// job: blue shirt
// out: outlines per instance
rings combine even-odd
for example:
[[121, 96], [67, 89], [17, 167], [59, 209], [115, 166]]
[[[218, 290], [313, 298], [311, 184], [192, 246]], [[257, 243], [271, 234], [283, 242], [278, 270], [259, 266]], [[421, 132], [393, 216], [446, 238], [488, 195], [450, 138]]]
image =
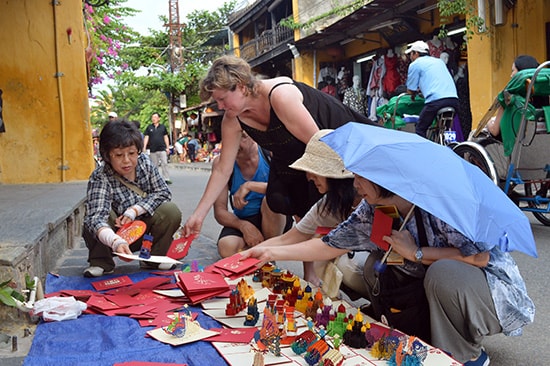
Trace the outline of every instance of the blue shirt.
[[[242, 219], [243, 218], [252, 216], [260, 213], [261, 204], [265, 195], [257, 192], [250, 191], [245, 198], [249, 202], [241, 209], [237, 209], [232, 206], [233, 211], [236, 216]], [[258, 167], [254, 175], [250, 181], [259, 182], [268, 182], [270, 166], [266, 160], [258, 147], [258, 152], [259, 156]], [[236, 193], [240, 186], [246, 182], [238, 165], [235, 163], [231, 182], [230, 183], [230, 195], [232, 196]]]
[[[429, 247], [454, 247], [459, 249], [462, 255], [467, 256], [489, 251], [490, 258], [487, 266], [483, 268], [503, 333], [507, 335], [521, 335], [522, 327], [534, 321], [535, 305], [527, 294], [526, 287], [515, 261], [509, 253], [503, 252], [495, 245], [491, 250], [486, 243], [473, 242], [458, 231], [438, 218], [425, 211], [421, 210], [422, 217], [426, 233], [427, 240]], [[350, 217], [321, 239], [331, 247], [354, 251], [371, 251], [379, 248], [370, 241], [374, 211], [374, 207], [363, 200]], [[420, 242], [415, 217], [413, 216], [408, 222], [405, 227], [411, 234], [419, 246]], [[406, 261], [404, 267], [411, 271], [415, 271], [420, 264]]]
[[444, 98], [458, 98], [456, 87], [453, 79], [446, 65], [441, 59], [430, 56], [420, 56], [409, 65], [406, 85], [407, 89], [415, 91], [420, 90], [425, 99], [425, 103], [429, 103]]

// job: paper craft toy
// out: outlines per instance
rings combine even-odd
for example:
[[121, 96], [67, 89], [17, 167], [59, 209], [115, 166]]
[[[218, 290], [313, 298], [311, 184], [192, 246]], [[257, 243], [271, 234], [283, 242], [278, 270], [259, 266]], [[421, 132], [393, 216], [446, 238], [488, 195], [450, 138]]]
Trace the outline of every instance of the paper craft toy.
[[[175, 325], [173, 328], [179, 335], [181, 328], [185, 329], [182, 336], [178, 336], [174, 334], [170, 334], [166, 329], [167, 327], [158, 328], [146, 333], [157, 340], [171, 345], [176, 346], [196, 341], [216, 335], [219, 333], [202, 328], [199, 323], [186, 315], [180, 313], [179, 317], [183, 320], [184, 326]], [[175, 330], [177, 326], [178, 330]]]
[[390, 236], [391, 234], [393, 222], [394, 218], [399, 218], [399, 214], [396, 207], [392, 205], [393, 206], [380, 206], [375, 208], [373, 221], [370, 239], [375, 244], [383, 250], [386, 251], [389, 249], [389, 244], [385, 241], [383, 239], [384, 236]]
[[145, 222], [139, 220], [135, 220], [123, 226], [118, 230], [116, 234], [126, 240], [128, 244], [132, 244], [142, 236], [145, 232], [147, 227]]
[[281, 336], [281, 332], [277, 324], [274, 314], [266, 307], [264, 310], [264, 316], [261, 329], [257, 331], [254, 337], [257, 346], [259, 350], [263, 351], [267, 350], [276, 356], [280, 356], [281, 354], [280, 348]]
[[167, 252], [167, 256], [174, 259], [178, 260], [182, 259], [187, 256], [189, 250], [193, 240], [196, 238], [197, 234], [191, 234], [190, 236], [186, 237], [181, 236], [175, 239], [170, 246]]
[[180, 314], [179, 313], [175, 313], [173, 319], [170, 324], [165, 327], [161, 327], [166, 333], [171, 335], [177, 337], [181, 338], [185, 336], [186, 331], [187, 327], [186, 322], [186, 317], [184, 316], [180, 316]]
[[145, 234], [143, 238], [142, 245], [140, 251], [139, 257], [145, 259], [149, 259], [151, 256], [151, 250], [153, 238], [151, 235]]
[[253, 297], [251, 297], [248, 301], [248, 305], [246, 318], [244, 324], [246, 326], [252, 326], [256, 325], [260, 315], [258, 309], [257, 300]]

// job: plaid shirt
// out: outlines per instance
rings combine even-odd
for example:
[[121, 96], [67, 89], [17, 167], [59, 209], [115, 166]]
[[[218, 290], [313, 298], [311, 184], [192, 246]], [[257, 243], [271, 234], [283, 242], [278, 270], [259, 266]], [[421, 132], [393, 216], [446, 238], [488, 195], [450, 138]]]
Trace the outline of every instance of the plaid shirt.
[[118, 217], [124, 213], [131, 206], [137, 204], [146, 210], [146, 215], [153, 215], [156, 209], [163, 203], [171, 200], [172, 195], [166, 183], [155, 166], [151, 162], [148, 156], [144, 154], [139, 154], [136, 169], [136, 182], [131, 182], [122, 177], [123, 180], [137, 186], [148, 195], [144, 198], [126, 186], [115, 177], [117, 175], [109, 164], [104, 164], [100, 166], [91, 174], [87, 188], [86, 215], [84, 219], [84, 223], [87, 229], [96, 234], [101, 227], [109, 227], [108, 220], [112, 209]]

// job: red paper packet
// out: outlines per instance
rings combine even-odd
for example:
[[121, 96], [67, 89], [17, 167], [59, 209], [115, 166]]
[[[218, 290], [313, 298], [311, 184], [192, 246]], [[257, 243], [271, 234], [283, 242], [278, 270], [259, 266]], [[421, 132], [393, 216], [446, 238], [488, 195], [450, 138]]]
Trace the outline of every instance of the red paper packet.
[[138, 240], [145, 232], [147, 227], [144, 221], [136, 220], [126, 224], [119, 229], [116, 234], [123, 238], [129, 244], [131, 244]]
[[127, 286], [133, 284], [133, 281], [127, 276], [119, 276], [121, 277], [117, 277], [98, 281], [92, 282], [91, 283], [94, 288], [98, 291], [113, 289], [119, 287]]
[[383, 239], [384, 236], [390, 236], [391, 234], [393, 223], [394, 218], [399, 217], [399, 215], [395, 206], [380, 206], [375, 208], [373, 221], [370, 239], [375, 244], [383, 250], [386, 251], [389, 249], [389, 244], [385, 241]]
[[187, 256], [189, 250], [193, 240], [196, 238], [197, 234], [192, 234], [187, 237], [181, 237], [173, 241], [168, 250], [166, 255], [173, 259], [179, 260]]

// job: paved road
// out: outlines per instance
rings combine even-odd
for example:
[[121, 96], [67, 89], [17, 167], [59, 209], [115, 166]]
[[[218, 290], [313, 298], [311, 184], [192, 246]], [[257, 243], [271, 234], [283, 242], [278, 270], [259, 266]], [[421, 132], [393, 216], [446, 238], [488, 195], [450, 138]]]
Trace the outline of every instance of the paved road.
[[[539, 255], [538, 260], [519, 253], [513, 254], [525, 279], [529, 293], [537, 307], [535, 323], [525, 328], [523, 337], [507, 337], [500, 335], [487, 338], [484, 343], [491, 358], [491, 365], [511, 366], [516, 365], [548, 365], [550, 358], [550, 350], [547, 346], [547, 337], [550, 332], [550, 310], [547, 297], [548, 291], [547, 282], [550, 277], [550, 267], [548, 263], [550, 256], [550, 227], [544, 227], [531, 217], [531, 221], [537, 244]], [[171, 166], [170, 170], [173, 182], [172, 189], [174, 200], [182, 211], [184, 220], [190, 215], [199, 200], [209, 175], [207, 171], [181, 169]], [[220, 228], [210, 213], [206, 218], [201, 235], [194, 243], [186, 260], [190, 261], [196, 258], [201, 263], [207, 265], [219, 259], [215, 244]], [[80, 275], [86, 264], [87, 250], [81, 247], [69, 252], [59, 262], [58, 273], [62, 275]], [[123, 263], [116, 271], [120, 273], [138, 271], [138, 266], [134, 263], [127, 264]], [[301, 275], [301, 267], [292, 261], [278, 264]]]

